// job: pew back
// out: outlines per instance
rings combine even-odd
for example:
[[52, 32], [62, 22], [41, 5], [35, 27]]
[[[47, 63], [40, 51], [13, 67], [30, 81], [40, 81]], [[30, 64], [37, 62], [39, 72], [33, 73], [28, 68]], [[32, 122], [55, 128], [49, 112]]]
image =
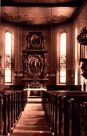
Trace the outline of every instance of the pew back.
[[4, 89], [6, 90], [0, 91], [0, 135], [8, 135], [8, 133], [11, 133], [17, 121], [21, 115], [22, 111], [23, 111], [25, 106], [27, 102], [27, 91], [19, 90], [8, 90]]
[[[86, 131], [84, 132], [82, 128], [84, 128], [84, 124], [86, 124], [86, 122], [87, 118], [83, 119], [84, 112], [83, 107], [83, 103], [87, 103], [87, 94], [85, 91], [84, 93], [82, 92], [77, 91], [73, 92], [69, 91], [43, 91], [42, 95], [43, 101], [43, 108], [44, 108], [47, 119], [52, 132], [53, 132], [55, 136], [86, 136]], [[87, 114], [84, 116], [87, 117]], [[86, 107], [85, 110], [86, 112]]]

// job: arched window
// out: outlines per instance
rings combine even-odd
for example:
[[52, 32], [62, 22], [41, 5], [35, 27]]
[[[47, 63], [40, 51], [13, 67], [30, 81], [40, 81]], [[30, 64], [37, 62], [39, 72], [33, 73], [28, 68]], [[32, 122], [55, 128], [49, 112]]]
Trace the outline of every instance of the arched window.
[[62, 83], [66, 83], [66, 33], [64, 32], [60, 34], [60, 51], [59, 62], [60, 68], [59, 71], [60, 69], [59, 74], [59, 82]]
[[78, 85], [78, 57], [79, 59], [78, 54], [78, 46], [79, 48], [77, 39], [78, 31], [77, 27], [76, 26], [75, 29], [75, 85]]
[[10, 32], [6, 32], [5, 35], [5, 83], [10, 83], [11, 81], [11, 55], [12, 41], [12, 34]]

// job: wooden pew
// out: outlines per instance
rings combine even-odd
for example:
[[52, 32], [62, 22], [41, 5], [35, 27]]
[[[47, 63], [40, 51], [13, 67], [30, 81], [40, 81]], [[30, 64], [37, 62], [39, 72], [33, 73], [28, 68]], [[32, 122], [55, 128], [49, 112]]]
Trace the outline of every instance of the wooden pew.
[[81, 106], [83, 102], [87, 102], [87, 93], [83, 93], [78, 91], [74, 92], [68, 91], [43, 91], [42, 95], [43, 101], [43, 107], [45, 111], [47, 118], [48, 122], [52, 132], [53, 132], [55, 136], [87, 136], [85, 135], [81, 135], [81, 128], [82, 122], [81, 124], [82, 112], [82, 106]]
[[24, 110], [24, 106], [26, 105], [27, 101], [27, 91], [19, 90], [8, 90], [4, 89], [6, 90], [0, 91], [0, 135], [8, 135], [10, 132], [10, 135], [12, 131], [15, 126], [17, 121], [20, 117], [23, 110]]
[[81, 106], [82, 106], [82, 123], [81, 136], [86, 136], [87, 134], [87, 102], [83, 102]]
[[7, 135], [8, 131], [8, 118], [7, 113], [8, 107], [7, 103], [8, 105], [8, 101], [7, 94], [4, 92], [0, 92], [0, 95], [2, 95], [3, 102], [2, 107], [2, 125], [3, 123], [2, 128], [2, 134], [0, 135], [4, 134], [2, 135]]

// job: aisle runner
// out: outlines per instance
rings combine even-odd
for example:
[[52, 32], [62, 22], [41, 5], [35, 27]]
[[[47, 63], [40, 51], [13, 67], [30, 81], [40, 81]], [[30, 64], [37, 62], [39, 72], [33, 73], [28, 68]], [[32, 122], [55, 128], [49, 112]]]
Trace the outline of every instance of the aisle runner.
[[[14, 128], [12, 136], [51, 136], [50, 131], [48, 127], [48, 125], [45, 118], [44, 112], [42, 106], [42, 104], [40, 103], [35, 103], [34, 100], [30, 99], [32, 100], [28, 100], [33, 102], [31, 104], [31, 102], [27, 104], [24, 111], [21, 116], [21, 117], [18, 122], [15, 128]], [[38, 98], [39, 102], [40, 102], [40, 101]], [[36, 99], [35, 101], [37, 101]]]

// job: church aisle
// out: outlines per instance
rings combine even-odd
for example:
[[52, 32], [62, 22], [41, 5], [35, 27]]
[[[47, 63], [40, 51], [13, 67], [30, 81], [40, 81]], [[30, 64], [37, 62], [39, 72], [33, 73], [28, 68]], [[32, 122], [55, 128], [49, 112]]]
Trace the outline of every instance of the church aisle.
[[52, 136], [47, 123], [46, 121], [45, 114], [43, 110], [42, 104], [40, 98], [38, 99], [35, 98], [31, 99], [30, 97], [29, 101], [25, 107], [25, 109], [22, 114], [18, 122], [17, 123], [17, 124], [13, 131], [12, 136], [38, 136], [36, 135], [41, 136]]

